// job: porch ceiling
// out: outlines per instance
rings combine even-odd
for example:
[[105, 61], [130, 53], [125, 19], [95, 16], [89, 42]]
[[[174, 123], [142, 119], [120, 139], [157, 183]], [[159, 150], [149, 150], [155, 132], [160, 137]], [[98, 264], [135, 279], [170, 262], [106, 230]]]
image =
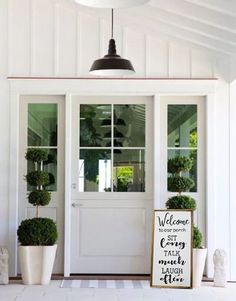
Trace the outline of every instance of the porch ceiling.
[[[159, 36], [164, 36], [169, 39], [183, 43], [187, 43], [194, 47], [202, 47], [215, 53], [230, 57], [236, 57], [236, 0], [151, 0], [148, 5], [140, 6], [127, 9], [120, 9], [117, 13], [117, 22], [127, 25], [135, 26], [143, 32], [155, 34]], [[97, 15], [109, 17], [108, 10], [101, 9], [97, 10], [84, 8], [81, 9], [89, 10]]]

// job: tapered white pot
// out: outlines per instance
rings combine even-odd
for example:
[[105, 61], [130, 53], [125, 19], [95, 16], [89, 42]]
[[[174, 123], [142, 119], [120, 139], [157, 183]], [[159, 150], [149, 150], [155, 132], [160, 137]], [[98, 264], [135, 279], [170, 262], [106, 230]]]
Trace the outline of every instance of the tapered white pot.
[[50, 283], [53, 266], [57, 248], [57, 244], [52, 246], [19, 246], [19, 257], [21, 270], [22, 278], [24, 284], [37, 284], [46, 285]]
[[203, 274], [206, 258], [207, 253], [207, 249], [205, 248], [199, 249], [201, 248], [197, 249], [194, 248], [193, 251], [193, 288], [196, 288], [201, 286], [201, 282], [202, 280]]

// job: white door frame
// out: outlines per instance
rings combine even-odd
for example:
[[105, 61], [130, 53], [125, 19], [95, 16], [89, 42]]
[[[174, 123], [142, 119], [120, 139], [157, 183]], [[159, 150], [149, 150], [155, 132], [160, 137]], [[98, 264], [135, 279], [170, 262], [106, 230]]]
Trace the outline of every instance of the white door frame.
[[[206, 134], [207, 138], [206, 145], [206, 177], [207, 221], [208, 253], [212, 257], [215, 245], [215, 235], [213, 226], [215, 222], [214, 203], [215, 198], [214, 193], [214, 124], [215, 120], [214, 105], [214, 98], [216, 80], [179, 80], [135, 79], [119, 79], [115, 80], [107, 79], [78, 79], [74, 80], [64, 79], [54, 79], [50, 80], [42, 79], [37, 80], [23, 79], [10, 79], [10, 109], [11, 113], [10, 120], [10, 160], [9, 183], [9, 235], [10, 271], [10, 276], [16, 276], [17, 272], [17, 237], [16, 232], [18, 225], [18, 174], [19, 170], [18, 166], [19, 138], [19, 103], [20, 95], [65, 95], [65, 180], [65, 222], [64, 267], [64, 276], [70, 276], [70, 236], [71, 198], [71, 177], [70, 173], [71, 159], [71, 138], [72, 95], [84, 96], [87, 95], [100, 96], [105, 95], [128, 96], [154, 96], [154, 177], [153, 181], [157, 187], [160, 182], [159, 160], [160, 158], [159, 140], [160, 122], [159, 116], [160, 112], [160, 95], [195, 95], [206, 96]], [[158, 208], [160, 196], [158, 189], [154, 188], [154, 208]], [[212, 277], [213, 273], [213, 267], [210, 260], [207, 265], [207, 273], [208, 277]]]

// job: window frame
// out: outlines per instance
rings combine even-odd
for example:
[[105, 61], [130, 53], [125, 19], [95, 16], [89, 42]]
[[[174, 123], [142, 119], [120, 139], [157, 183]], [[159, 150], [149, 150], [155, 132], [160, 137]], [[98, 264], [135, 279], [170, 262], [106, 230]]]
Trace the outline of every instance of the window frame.
[[[115, 96], [113, 95], [109, 96], [74, 96], [72, 103], [72, 127], [74, 129], [72, 136], [72, 199], [84, 199], [88, 200], [101, 199], [129, 199], [151, 199], [153, 195], [153, 172], [152, 168], [153, 156], [153, 143], [152, 139], [153, 125], [152, 111], [153, 101], [153, 97], [147, 96]], [[79, 128], [80, 104], [102, 104], [114, 105], [131, 104], [145, 104], [146, 106], [145, 143], [145, 147], [124, 147], [121, 149], [145, 149], [145, 192], [79, 192], [78, 181], [79, 175], [76, 169], [76, 157], [79, 156], [79, 148], [80, 150], [79, 139], [80, 135]], [[111, 149], [112, 162], [113, 164], [113, 149], [119, 149], [119, 147], [107, 147], [106, 149]], [[89, 147], [82, 147], [82, 149], [89, 149]], [[96, 147], [92, 147], [94, 150]], [[98, 148], [102, 150], [102, 147]], [[113, 113], [112, 118], [113, 120]]]

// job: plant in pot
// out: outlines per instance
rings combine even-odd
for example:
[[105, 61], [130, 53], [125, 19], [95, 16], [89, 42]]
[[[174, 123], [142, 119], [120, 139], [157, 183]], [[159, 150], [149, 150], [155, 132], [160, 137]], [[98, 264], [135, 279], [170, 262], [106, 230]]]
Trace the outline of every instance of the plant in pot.
[[[172, 197], [167, 200], [166, 205], [167, 209], [181, 209], [196, 210], [196, 204], [195, 200], [191, 196], [181, 194], [184, 192], [188, 192], [194, 185], [194, 181], [188, 177], [183, 175], [184, 172], [188, 172], [192, 169], [193, 161], [189, 157], [183, 156], [178, 156], [168, 160], [168, 173], [172, 174], [168, 178], [168, 191], [173, 192], [177, 192], [177, 195]], [[193, 287], [200, 287], [206, 258], [207, 248], [202, 247], [202, 234], [198, 228], [198, 227], [194, 225], [193, 228]]]
[[19, 247], [19, 257], [23, 282], [25, 284], [49, 284], [51, 277], [57, 247], [56, 243], [58, 235], [57, 228], [55, 222], [51, 219], [39, 216], [39, 207], [48, 205], [51, 199], [51, 193], [45, 189], [50, 184], [50, 174], [43, 170], [44, 163], [48, 161], [48, 156], [46, 151], [41, 149], [28, 149], [25, 157], [28, 162], [32, 162], [35, 170], [30, 172], [25, 177], [28, 184], [34, 189], [29, 193], [28, 198], [29, 203], [36, 207], [36, 218], [28, 219], [22, 221], [17, 231], [18, 239], [21, 245]]

